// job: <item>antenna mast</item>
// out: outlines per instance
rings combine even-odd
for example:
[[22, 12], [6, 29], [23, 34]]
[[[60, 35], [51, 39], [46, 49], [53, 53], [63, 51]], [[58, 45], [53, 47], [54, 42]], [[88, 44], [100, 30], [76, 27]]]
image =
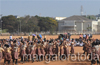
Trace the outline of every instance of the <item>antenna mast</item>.
[[83, 15], [83, 6], [81, 4], [81, 15]]

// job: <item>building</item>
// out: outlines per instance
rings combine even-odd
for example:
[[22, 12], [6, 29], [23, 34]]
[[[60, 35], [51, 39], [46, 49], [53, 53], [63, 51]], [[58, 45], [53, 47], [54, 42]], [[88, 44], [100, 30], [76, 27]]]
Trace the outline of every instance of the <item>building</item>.
[[96, 18], [97, 20], [100, 19], [100, 14], [96, 15]]
[[97, 31], [98, 32], [100, 32], [100, 19], [98, 19]]
[[70, 17], [69, 17], [65, 19], [58, 21], [58, 30], [61, 31], [97, 31], [97, 29], [98, 21], [94, 21], [82, 16], [75, 15]]
[[15, 18], [20, 18], [20, 16], [15, 16]]
[[68, 17], [55, 17], [56, 20], [62, 20]]

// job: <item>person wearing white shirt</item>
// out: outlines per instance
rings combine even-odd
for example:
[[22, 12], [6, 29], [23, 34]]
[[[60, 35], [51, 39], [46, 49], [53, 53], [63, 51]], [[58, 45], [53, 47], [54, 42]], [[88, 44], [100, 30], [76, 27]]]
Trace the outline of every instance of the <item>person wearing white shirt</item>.
[[8, 37], [11, 39], [9, 40], [12, 40], [12, 36]]
[[83, 34], [83, 39], [86, 39], [86, 34]]

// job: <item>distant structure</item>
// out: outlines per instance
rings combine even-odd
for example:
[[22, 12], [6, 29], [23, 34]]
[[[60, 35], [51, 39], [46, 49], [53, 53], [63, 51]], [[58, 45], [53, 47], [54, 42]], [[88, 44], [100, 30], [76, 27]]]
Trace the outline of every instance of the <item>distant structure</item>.
[[20, 18], [20, 16], [15, 15], [15, 18]]
[[96, 20], [100, 19], [100, 14], [99, 14], [97, 15], [96, 16]]
[[62, 20], [68, 18], [66, 17], [55, 17], [56, 20]]
[[98, 19], [97, 21], [89, 19], [83, 16], [75, 15], [70, 17], [69, 17], [65, 19], [61, 20], [58, 21], [58, 31], [78, 31], [76, 32], [83, 31], [88, 31], [95, 32], [100, 31], [100, 22]]
[[83, 6], [81, 6], [81, 15], [83, 15]]
[[99, 14], [94, 16], [96, 17], [96, 21], [97, 20], [99, 19], [100, 21], [100, 8], [99, 10]]

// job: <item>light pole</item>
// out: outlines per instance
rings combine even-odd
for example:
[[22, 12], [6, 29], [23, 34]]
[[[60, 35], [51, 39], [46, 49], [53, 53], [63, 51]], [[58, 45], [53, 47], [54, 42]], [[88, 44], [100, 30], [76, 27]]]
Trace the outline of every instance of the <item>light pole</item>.
[[19, 24], [18, 26], [18, 35], [19, 33]]
[[20, 34], [21, 32], [21, 19], [20, 21]]
[[2, 32], [2, 23], [3, 21], [1, 19], [1, 34]]
[[[3, 22], [0, 18], [1, 26], [1, 34], [2, 32], [2, 22]], [[2, 19], [2, 14], [0, 15], [1, 17]]]

